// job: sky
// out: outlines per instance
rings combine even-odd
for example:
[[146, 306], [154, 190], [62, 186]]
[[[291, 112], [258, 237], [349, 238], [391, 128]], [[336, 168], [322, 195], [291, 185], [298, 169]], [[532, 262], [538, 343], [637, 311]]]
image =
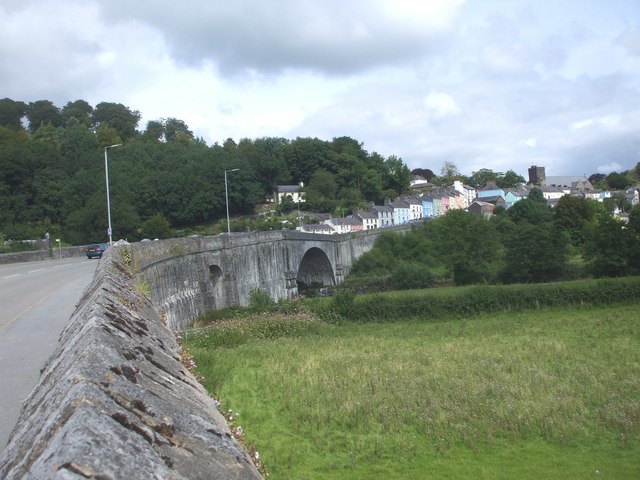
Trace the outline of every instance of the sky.
[[140, 131], [151, 119], [178, 118], [209, 145], [231, 139], [316, 137], [325, 140], [346, 135], [358, 140], [368, 152], [400, 157], [409, 168], [428, 168], [438, 175], [445, 162], [453, 162], [465, 176], [486, 167], [500, 173], [512, 169], [527, 179], [530, 165], [545, 166], [547, 175], [587, 175], [632, 169], [640, 160], [640, 0], [260, 0], [0, 0], [0, 97], [27, 102], [49, 100], [59, 107], [81, 98], [94, 106], [101, 102], [120, 103], [141, 113]]

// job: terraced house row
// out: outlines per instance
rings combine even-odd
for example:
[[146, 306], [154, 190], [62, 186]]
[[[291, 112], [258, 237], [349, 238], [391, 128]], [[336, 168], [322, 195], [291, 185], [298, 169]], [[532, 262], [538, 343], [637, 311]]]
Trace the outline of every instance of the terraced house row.
[[[426, 220], [444, 215], [450, 210], [462, 209], [490, 217], [497, 207], [509, 208], [515, 203], [528, 197], [530, 191], [534, 188], [539, 188], [550, 206], [554, 207], [562, 196], [567, 195], [579, 196], [601, 202], [615, 195], [624, 195], [632, 207], [640, 202], [640, 185], [618, 192], [595, 189], [585, 176], [545, 177], [543, 168], [533, 166], [534, 174], [530, 168], [530, 182], [513, 188], [504, 189], [497, 186], [495, 182], [488, 182], [484, 187], [476, 189], [456, 180], [451, 187], [446, 188], [434, 186], [418, 176], [412, 180], [412, 194], [401, 196], [393, 200], [387, 199], [383, 205], [370, 204], [366, 210], [358, 209], [354, 210], [351, 215], [336, 218], [328, 214], [310, 214], [305, 217], [318, 222], [299, 226], [298, 230], [311, 233], [336, 234], [379, 228]], [[613, 214], [624, 220], [626, 216], [625, 212], [617, 210]]]

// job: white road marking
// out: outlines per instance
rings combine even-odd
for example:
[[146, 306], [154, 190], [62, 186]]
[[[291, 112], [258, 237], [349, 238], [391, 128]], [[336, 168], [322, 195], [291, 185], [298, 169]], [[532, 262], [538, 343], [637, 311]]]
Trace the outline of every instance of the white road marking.
[[38, 269], [26, 272], [29, 274], [34, 273], [41, 271], [44, 271], [45, 269], [43, 268], [39, 268], [41, 269]]
[[3, 277], [3, 279], [7, 279], [19, 276], [22, 274], [19, 273], [17, 274], [15, 274]]

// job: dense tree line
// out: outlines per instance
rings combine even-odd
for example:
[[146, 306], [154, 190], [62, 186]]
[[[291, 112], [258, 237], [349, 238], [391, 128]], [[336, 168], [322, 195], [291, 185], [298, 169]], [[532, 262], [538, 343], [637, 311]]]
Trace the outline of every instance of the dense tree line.
[[304, 208], [320, 211], [349, 210], [371, 201], [378, 203], [407, 191], [411, 173], [399, 157], [368, 153], [357, 140], [347, 137], [335, 138], [329, 141], [312, 138], [268, 138], [231, 140], [210, 146], [195, 136], [183, 120], [172, 118], [150, 121], [142, 131], [137, 128], [142, 114], [121, 104], [102, 102], [94, 107], [84, 100], [69, 102], [60, 109], [48, 100], [26, 103], [6, 98], [0, 101], [0, 236], [13, 239], [42, 238], [46, 231], [74, 245], [105, 240], [107, 223], [104, 150], [107, 146], [123, 144], [108, 151], [113, 237], [133, 240], [171, 235], [171, 229], [211, 222], [225, 216], [224, 171], [239, 168], [228, 176], [229, 206], [233, 213], [252, 213], [255, 205], [271, 197], [278, 184], [303, 184], [308, 197]]
[[445, 216], [429, 221], [404, 235], [383, 234], [370, 252], [363, 255], [353, 266], [346, 284], [355, 288], [376, 289], [396, 289], [421, 288], [438, 284], [532, 283], [576, 278], [587, 275], [612, 277], [640, 273], [640, 204], [631, 209], [628, 224], [614, 218], [601, 202], [566, 195], [561, 198], [556, 208], [550, 208], [539, 189], [533, 189], [529, 197], [516, 203], [509, 210], [501, 209], [490, 219], [460, 210], [451, 210]]

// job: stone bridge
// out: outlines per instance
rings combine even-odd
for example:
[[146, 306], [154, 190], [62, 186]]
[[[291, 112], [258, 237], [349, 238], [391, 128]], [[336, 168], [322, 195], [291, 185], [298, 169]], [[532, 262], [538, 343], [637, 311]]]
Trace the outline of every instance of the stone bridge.
[[[369, 230], [355, 234], [323, 235], [284, 230], [277, 231], [185, 238], [135, 244], [130, 245], [131, 257], [139, 278], [150, 287], [153, 302], [167, 318], [169, 324], [176, 329], [182, 328], [204, 311], [224, 308], [233, 305], [248, 306], [251, 290], [260, 289], [275, 300], [298, 297], [300, 287], [316, 285], [331, 286], [341, 283], [358, 257], [370, 249], [381, 230]], [[408, 226], [398, 226], [395, 230], [406, 230]]]
[[165, 240], [109, 248], [100, 261], [93, 280], [84, 293], [38, 383], [24, 403], [20, 418], [5, 449], [0, 453], [0, 478], [5, 479], [176, 479], [262, 479], [254, 459], [238, 445], [215, 402], [196, 379], [174, 334], [205, 310], [248, 304], [251, 290], [260, 288], [275, 300], [296, 297], [300, 285], [334, 285], [340, 283], [358, 257], [371, 248], [380, 230], [352, 234], [325, 236], [286, 231]]

